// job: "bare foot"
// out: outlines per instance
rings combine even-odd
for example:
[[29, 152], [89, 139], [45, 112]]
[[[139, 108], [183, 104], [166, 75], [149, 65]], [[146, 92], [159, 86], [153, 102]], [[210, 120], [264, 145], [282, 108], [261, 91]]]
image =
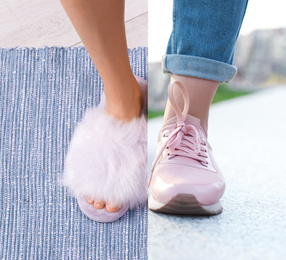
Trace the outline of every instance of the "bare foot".
[[[141, 115], [141, 111], [143, 100], [143, 96], [137, 80], [133, 78], [130, 83], [132, 86], [128, 92], [121, 92], [122, 96], [115, 96], [114, 93], [105, 93], [106, 99], [107, 109], [107, 113], [112, 115], [118, 119], [126, 122], [131, 120]], [[88, 203], [93, 205], [97, 209], [101, 209], [105, 207], [107, 211], [113, 213], [118, 211], [122, 207], [117, 207], [111, 206], [113, 202], [107, 202], [94, 200], [88, 196], [87, 201]], [[120, 86], [117, 87], [120, 89]]]

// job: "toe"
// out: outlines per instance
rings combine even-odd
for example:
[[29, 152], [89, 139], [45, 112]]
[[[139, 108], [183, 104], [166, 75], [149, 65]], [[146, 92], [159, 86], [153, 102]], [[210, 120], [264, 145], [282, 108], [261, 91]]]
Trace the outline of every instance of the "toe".
[[106, 209], [107, 211], [112, 213], [116, 212], [121, 208], [119, 207], [114, 207], [109, 204], [108, 202], [106, 205]]
[[93, 204], [94, 202], [94, 200], [89, 197], [87, 197], [87, 201], [89, 204]]
[[102, 209], [104, 207], [105, 203], [101, 201], [94, 201], [94, 203], [93, 204], [96, 209]]

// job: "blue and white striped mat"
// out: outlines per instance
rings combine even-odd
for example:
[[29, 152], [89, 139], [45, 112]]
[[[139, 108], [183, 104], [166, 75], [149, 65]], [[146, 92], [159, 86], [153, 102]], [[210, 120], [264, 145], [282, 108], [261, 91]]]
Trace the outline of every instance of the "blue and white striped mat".
[[[82, 118], [86, 108], [98, 105], [103, 87], [99, 76], [84, 47], [69, 48], [45, 47], [37, 49], [27, 48], [0, 49], [0, 259], [11, 259], [15, 260], [26, 259], [52, 260], [65, 259], [147, 259], [147, 208], [138, 208], [125, 214], [121, 219], [113, 223], [97, 223], [86, 217], [80, 210], [75, 199], [68, 196], [66, 189], [58, 186], [58, 178], [63, 169], [64, 160], [68, 145], [77, 122]], [[131, 67], [134, 73], [146, 79], [147, 75], [147, 48], [137, 48], [129, 51]]]

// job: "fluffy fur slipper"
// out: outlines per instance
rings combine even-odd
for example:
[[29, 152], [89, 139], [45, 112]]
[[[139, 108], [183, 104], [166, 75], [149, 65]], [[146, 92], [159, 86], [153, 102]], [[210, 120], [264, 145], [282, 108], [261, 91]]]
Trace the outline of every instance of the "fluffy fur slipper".
[[[82, 121], [78, 125], [73, 135], [66, 158], [65, 167], [62, 182], [77, 199], [82, 210], [88, 217], [100, 222], [108, 222], [116, 220], [124, 214], [127, 210], [146, 203], [147, 199], [147, 120], [145, 115], [146, 111], [146, 102], [144, 102], [143, 112], [140, 118], [136, 118], [128, 122], [123, 122], [106, 113], [106, 103], [105, 105], [104, 95], [99, 106], [87, 110]], [[104, 208], [101, 210], [96, 209], [86, 201], [87, 196], [93, 198], [99, 201], [111, 202], [113, 206], [122, 207], [118, 212], [113, 213], [107, 212]], [[138, 81], [143, 93], [145, 101], [147, 97], [147, 83], [142, 79], [137, 77]]]

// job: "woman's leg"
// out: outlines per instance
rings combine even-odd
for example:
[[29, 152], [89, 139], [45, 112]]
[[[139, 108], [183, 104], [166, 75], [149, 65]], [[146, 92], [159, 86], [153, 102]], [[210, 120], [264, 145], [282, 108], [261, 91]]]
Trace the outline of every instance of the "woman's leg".
[[107, 105], [107, 112], [122, 120], [129, 120], [135, 117], [139, 117], [141, 108], [142, 96], [139, 86], [133, 75], [129, 62], [125, 31], [124, 18], [124, 10], [125, 0], [61, 0], [63, 6], [81, 39], [98, 71], [104, 84], [104, 89]]
[[[104, 89], [106, 100], [106, 111], [114, 117], [124, 121], [128, 121], [135, 117], [139, 117], [141, 112], [142, 98], [142, 94], [139, 86], [132, 72], [129, 61], [124, 22], [124, 10], [125, 0], [60, 0], [63, 6], [72, 23], [83, 42], [90, 56], [100, 75], [104, 85]], [[102, 209], [106, 203], [106, 209], [111, 212], [117, 211], [120, 208], [112, 207], [112, 202], [97, 201], [92, 198], [86, 199], [90, 204], [94, 204], [94, 208]]]
[[168, 89], [169, 98], [167, 102], [164, 118], [163, 126], [159, 134], [158, 153], [154, 161], [151, 172], [152, 179], [151, 186], [151, 195], [149, 199], [149, 209], [164, 213], [213, 215], [221, 212], [222, 208], [219, 200], [224, 192], [225, 186], [224, 179], [213, 157], [211, 148], [207, 141], [208, 116], [211, 103], [219, 83], [229, 81], [235, 76], [236, 68], [232, 64], [235, 45], [247, 5], [247, 0], [240, 1], [232, 0], [228, 1], [194, 0], [174, 0], [173, 21], [173, 30], [168, 44], [167, 53], [163, 58], [163, 67], [165, 72], [171, 73], [171, 82]]
[[[219, 83], [231, 80], [236, 73], [236, 69], [232, 64], [235, 47], [235, 45], [245, 13], [248, 0], [238, 1], [233, 0], [229, 1], [189, 0], [174, 0], [173, 21], [173, 30], [169, 40], [166, 56], [163, 57], [163, 63], [164, 71], [172, 74], [172, 80], [179, 80], [187, 87], [190, 98], [190, 105], [189, 114], [201, 119], [201, 123], [207, 135], [207, 125], [209, 108]], [[168, 100], [165, 112], [164, 122], [175, 115]], [[179, 103], [182, 103], [181, 95], [175, 93]]]

